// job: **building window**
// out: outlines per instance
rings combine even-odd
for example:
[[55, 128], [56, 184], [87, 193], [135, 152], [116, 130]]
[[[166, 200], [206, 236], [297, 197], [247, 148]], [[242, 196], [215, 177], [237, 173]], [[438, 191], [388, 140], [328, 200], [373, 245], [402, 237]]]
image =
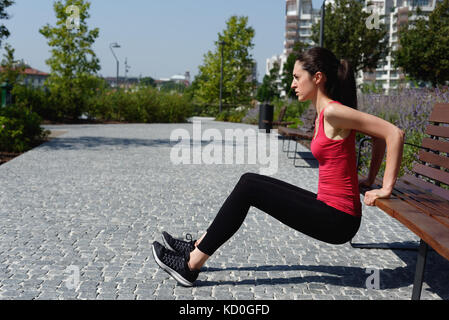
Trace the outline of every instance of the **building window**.
[[287, 14], [288, 16], [293, 15], [297, 15], [296, 7], [296, 3], [290, 3], [292, 4], [288, 4], [287, 9]]

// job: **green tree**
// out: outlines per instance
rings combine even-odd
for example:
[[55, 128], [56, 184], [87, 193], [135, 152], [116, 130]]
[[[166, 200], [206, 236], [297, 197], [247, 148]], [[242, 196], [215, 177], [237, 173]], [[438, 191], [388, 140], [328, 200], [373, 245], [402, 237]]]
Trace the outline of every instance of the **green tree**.
[[13, 87], [20, 82], [22, 76], [21, 72], [26, 68], [15, 59], [14, 54], [15, 50], [9, 44], [5, 44], [5, 50], [4, 57], [1, 62], [1, 66], [0, 83], [6, 82]]
[[146, 86], [156, 87], [156, 85], [155, 80], [151, 77], [145, 77], [141, 79], [140, 82], [141, 85]]
[[221, 41], [225, 42], [223, 50], [223, 90], [222, 95], [224, 104], [236, 106], [241, 104], [244, 105], [249, 105], [255, 85], [254, 81], [250, 81], [254, 66], [254, 61], [249, 51], [254, 47], [253, 40], [255, 33], [254, 29], [248, 25], [248, 17], [232, 16], [226, 23], [227, 26], [223, 33], [218, 33], [218, 41], [215, 42], [215, 50], [207, 52], [204, 56], [204, 63], [199, 68], [199, 73], [196, 78], [197, 84], [197, 88], [195, 91], [195, 98], [199, 103], [208, 104], [219, 104], [221, 56]]
[[301, 52], [305, 50], [311, 46], [299, 41], [293, 45], [293, 50], [288, 56], [284, 64], [283, 69], [281, 80], [282, 87], [285, 91], [287, 97], [292, 98], [296, 98], [295, 91], [291, 90], [291, 86], [293, 79], [293, 71], [297, 53]]
[[[324, 41], [323, 46], [331, 51], [339, 58], [347, 59], [352, 65], [356, 73], [361, 70], [368, 71], [376, 68], [380, 60], [385, 59], [389, 51], [387, 37], [387, 30], [386, 25], [381, 23], [377, 26], [370, 28], [367, 22], [371, 22], [371, 13], [362, 11], [365, 1], [359, 0], [335, 0], [335, 6], [329, 3], [326, 5], [324, 29]], [[312, 39], [315, 43], [319, 43], [319, 38], [320, 22], [312, 26]], [[384, 15], [379, 15], [379, 19], [383, 19]]]
[[279, 81], [280, 64], [277, 62], [275, 62], [268, 75], [264, 75], [263, 81], [257, 92], [257, 100], [263, 102], [267, 102], [271, 101], [275, 98], [279, 98], [280, 95], [278, 87]]
[[434, 87], [449, 80], [449, 59], [448, 55], [449, 49], [449, 0], [445, 0], [437, 5], [433, 12], [429, 15], [428, 20], [423, 16], [420, 7], [417, 11], [418, 19], [411, 21], [400, 29], [398, 33], [399, 48], [392, 53], [394, 67], [401, 67], [405, 73], [417, 80], [430, 81]]
[[[47, 79], [46, 84], [50, 91], [52, 99], [58, 103], [57, 113], [59, 118], [69, 118], [74, 120], [78, 119], [82, 113], [87, 111], [88, 99], [94, 95], [99, 84], [99, 80], [96, 74], [100, 69], [99, 61], [91, 47], [99, 35], [99, 28], [89, 30], [86, 21], [90, 16], [88, 12], [90, 5], [89, 1], [79, 0], [65, 0], [65, 2], [59, 1], [55, 1], [53, 6], [57, 19], [56, 26], [45, 25], [39, 31], [48, 41], [48, 45], [53, 48], [51, 51], [52, 55], [46, 62], [51, 69], [50, 77]], [[73, 28], [69, 28], [67, 23], [73, 14], [73, 12], [68, 11], [69, 6], [74, 6], [78, 9], [79, 19], [79, 24]]]
[[[10, 0], [0, 0], [0, 20], [4, 19], [6, 20], [10, 18], [9, 14], [6, 11], [7, 8], [13, 4], [14, 4], [14, 1]], [[9, 31], [4, 24], [0, 24], [0, 45], [1, 47], [2, 40], [9, 37], [10, 33]]]

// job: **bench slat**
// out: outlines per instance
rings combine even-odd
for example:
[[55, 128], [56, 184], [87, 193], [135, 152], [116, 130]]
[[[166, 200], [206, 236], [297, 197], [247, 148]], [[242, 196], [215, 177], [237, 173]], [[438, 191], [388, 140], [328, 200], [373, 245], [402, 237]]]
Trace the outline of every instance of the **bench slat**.
[[296, 137], [304, 139], [310, 139], [310, 141], [313, 137], [313, 134], [310, 134], [299, 129], [289, 128], [284, 127], [280, 127], [279, 129], [278, 127], [278, 133], [284, 135], [291, 137]]
[[431, 149], [437, 151], [448, 153], [449, 153], [449, 142], [442, 141], [434, 139], [428, 138], [423, 138], [422, 143], [422, 147]]
[[433, 110], [430, 115], [429, 120], [431, 122], [445, 123], [449, 123], [449, 106], [446, 102], [446, 104], [440, 103], [436, 103], [434, 106]]
[[449, 185], [449, 173], [442, 170], [437, 169], [424, 165], [418, 163], [414, 165], [413, 170], [415, 172], [421, 175], [423, 175], [436, 181], [442, 182], [443, 183]]
[[394, 189], [393, 194], [398, 197], [421, 210], [425, 213], [430, 216], [441, 216], [449, 218], [449, 202], [437, 196], [427, 193], [423, 190], [416, 186], [408, 184], [404, 181], [398, 180], [395, 185]]
[[427, 152], [422, 150], [419, 153], [419, 160], [435, 165], [443, 167], [447, 169], [449, 169], [449, 158], [437, 155], [437, 154], [431, 152]]
[[405, 175], [400, 178], [400, 179], [404, 181], [406, 181], [417, 186], [421, 188], [427, 192], [435, 194], [447, 200], [449, 200], [449, 190], [444, 189], [436, 185], [423, 180], [417, 177], [410, 175]]
[[438, 126], [432, 125], [428, 125], [425, 130], [425, 134], [441, 137], [445, 138], [449, 138], [449, 127]]
[[400, 199], [394, 196], [389, 199], [377, 199], [375, 205], [388, 214], [399, 221], [403, 224], [434, 249], [442, 256], [449, 260], [449, 235], [448, 228], [437, 220], [429, 216], [422, 213], [423, 212]]
[[[428, 189], [419, 187], [413, 183], [414, 181], [423, 182], [421, 179], [408, 175], [403, 177], [402, 177], [396, 181], [393, 193], [394, 196], [401, 199], [406, 202], [419, 209], [424, 213], [435, 218], [438, 217], [441, 223], [446, 224], [449, 228], [449, 212], [447, 211], [449, 207], [449, 202], [443, 197], [438, 197], [436, 194], [432, 195], [432, 192]], [[376, 177], [374, 185], [373, 183], [374, 188], [382, 188], [382, 181]], [[412, 177], [411, 182], [407, 179], [402, 179], [405, 177]], [[434, 211], [430, 210], [429, 207], [434, 209]], [[360, 176], [359, 179], [364, 178]]]

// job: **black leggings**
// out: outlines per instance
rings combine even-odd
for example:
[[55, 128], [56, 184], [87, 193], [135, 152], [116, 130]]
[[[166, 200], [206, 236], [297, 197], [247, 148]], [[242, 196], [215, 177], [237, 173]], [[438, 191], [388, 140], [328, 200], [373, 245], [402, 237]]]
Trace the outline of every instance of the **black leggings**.
[[220, 209], [202, 241], [198, 245], [199, 250], [210, 256], [238, 230], [243, 222], [251, 205], [267, 213], [281, 222], [298, 231], [318, 240], [333, 244], [342, 244], [352, 239], [359, 229], [361, 218], [353, 216], [330, 206], [321, 201], [316, 199], [316, 194], [298, 187], [271, 177], [252, 173], [244, 173]]

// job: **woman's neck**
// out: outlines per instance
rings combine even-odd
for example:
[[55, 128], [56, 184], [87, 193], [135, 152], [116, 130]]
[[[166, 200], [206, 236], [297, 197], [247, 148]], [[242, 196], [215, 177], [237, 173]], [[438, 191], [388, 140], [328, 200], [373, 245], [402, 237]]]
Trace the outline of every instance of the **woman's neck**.
[[314, 106], [317, 112], [317, 114], [320, 114], [324, 107], [330, 103], [328, 102], [334, 101], [327, 96], [320, 90], [317, 90], [317, 94], [311, 100], [312, 105]]

